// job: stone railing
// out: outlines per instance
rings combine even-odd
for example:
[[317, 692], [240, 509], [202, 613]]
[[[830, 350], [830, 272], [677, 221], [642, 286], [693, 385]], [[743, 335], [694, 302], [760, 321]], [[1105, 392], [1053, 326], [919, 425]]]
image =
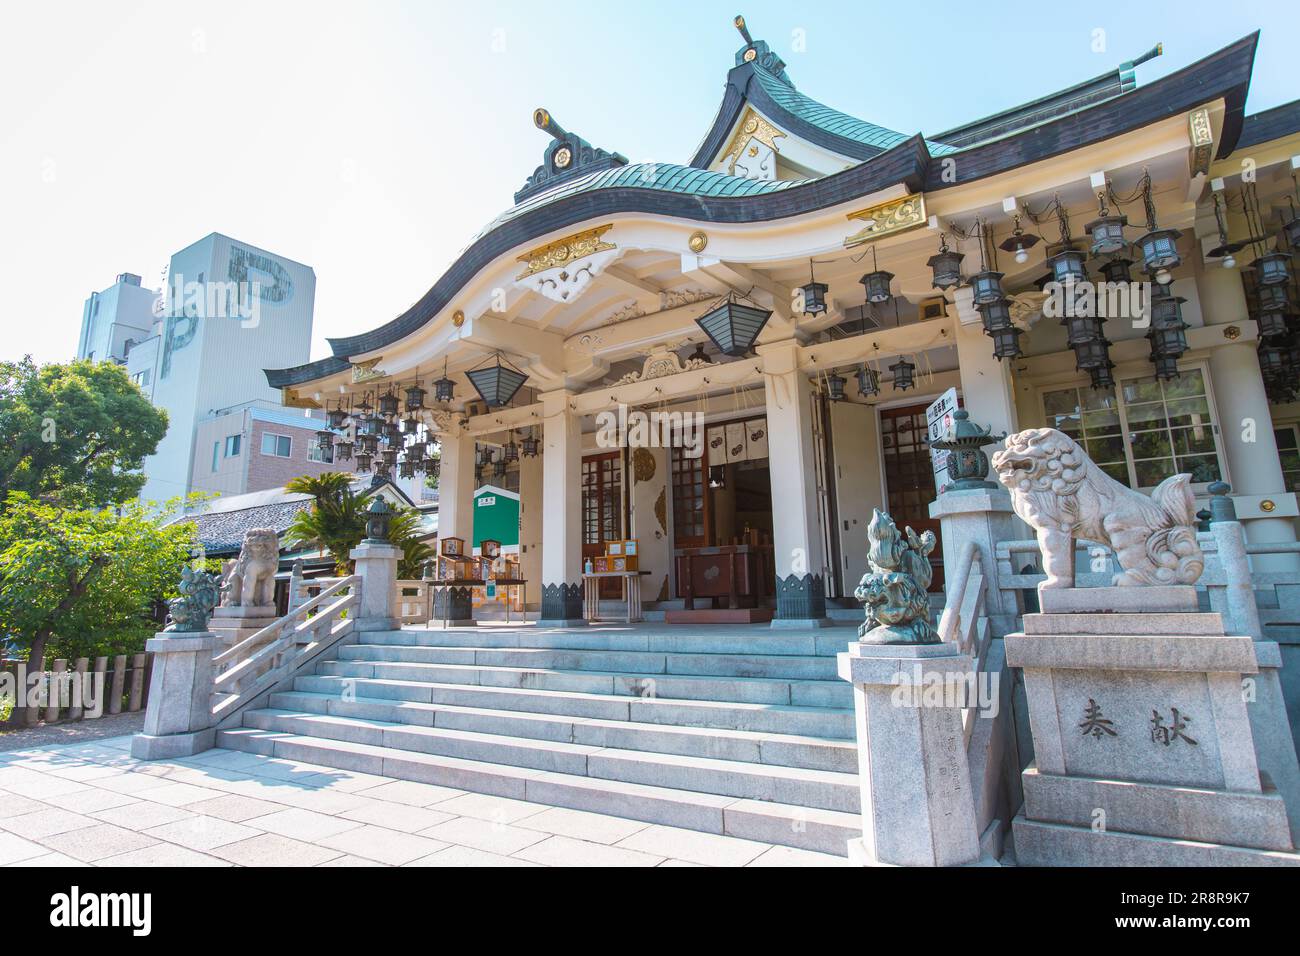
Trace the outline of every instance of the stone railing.
[[301, 664], [315, 656], [352, 632], [355, 625], [355, 615], [361, 601], [361, 577], [352, 576], [339, 579], [283, 617], [213, 658], [212, 663], [214, 671], [212, 716], [217, 723], [222, 722], [291, 673]]
[[[989, 644], [992, 634], [989, 618], [986, 613], [986, 586], [980, 563], [980, 548], [976, 542], [967, 540], [958, 555], [957, 563], [948, 580], [948, 597], [939, 621], [938, 632], [944, 643], [952, 644], [959, 653], [970, 655], [975, 674], [986, 669]], [[965, 742], [969, 746], [979, 712], [977, 705], [963, 708], [962, 719]]]
[[420, 579], [400, 579], [395, 582], [394, 608], [396, 616], [401, 624], [427, 624], [432, 617], [432, 590], [428, 581]]

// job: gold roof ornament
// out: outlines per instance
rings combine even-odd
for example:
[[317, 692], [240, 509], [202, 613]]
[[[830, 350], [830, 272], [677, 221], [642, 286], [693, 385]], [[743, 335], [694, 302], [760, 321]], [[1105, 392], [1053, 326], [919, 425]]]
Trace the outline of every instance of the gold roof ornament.
[[787, 138], [786, 134], [761, 116], [752, 107], [748, 107], [723, 154], [729, 174], [734, 174], [736, 164], [750, 141], [755, 140], [767, 146], [779, 155], [779, 149], [776, 142], [777, 138]]
[[887, 201], [847, 215], [848, 219], [863, 223], [863, 228], [844, 240], [844, 247], [850, 248], [877, 240], [881, 238], [925, 225], [928, 220], [923, 194], [912, 194]]
[[387, 377], [387, 373], [377, 367], [382, 358], [382, 356], [362, 362], [352, 364], [352, 384], [358, 384]]
[[612, 223], [571, 235], [537, 248], [519, 257], [518, 261], [525, 264], [525, 270], [516, 278], [521, 280], [542, 272], [569, 264], [600, 252], [617, 248], [615, 244], [603, 241], [601, 237], [613, 227]]

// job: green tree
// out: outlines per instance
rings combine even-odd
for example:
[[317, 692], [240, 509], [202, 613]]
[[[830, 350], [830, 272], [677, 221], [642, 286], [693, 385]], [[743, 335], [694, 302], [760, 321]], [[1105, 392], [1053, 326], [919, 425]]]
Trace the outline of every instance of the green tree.
[[110, 362], [78, 361], [37, 366], [29, 355], [19, 362], [0, 362], [0, 502], [6, 502], [10, 491], [24, 492], [34, 498], [75, 507], [101, 507], [135, 498], [146, 481], [141, 471], [144, 458], [154, 453], [167, 428], [167, 414], [153, 406], [120, 366]]
[[175, 595], [181, 569], [195, 547], [193, 525], [184, 523], [163, 526], [150, 509], [133, 502], [115, 512], [110, 510], [70, 509], [38, 501], [23, 492], [12, 492], [0, 514], [0, 629], [26, 656], [32, 669], [43, 668], [48, 655], [70, 658], [139, 651], [146, 635], [157, 628], [150, 615], [157, 602]]
[[[329, 553], [334, 560], [337, 575], [351, 574], [352, 564], [349, 554], [365, 538], [369, 495], [352, 491], [353, 476], [345, 473], [331, 472], [316, 476], [299, 476], [286, 485], [286, 491], [311, 495], [314, 500], [311, 510], [297, 512], [286, 534], [286, 542], [295, 547], [315, 547]], [[398, 576], [403, 579], [419, 577], [422, 564], [434, 552], [418, 539], [420, 513], [414, 509], [399, 509], [390, 523], [389, 540], [404, 551], [399, 563]]]

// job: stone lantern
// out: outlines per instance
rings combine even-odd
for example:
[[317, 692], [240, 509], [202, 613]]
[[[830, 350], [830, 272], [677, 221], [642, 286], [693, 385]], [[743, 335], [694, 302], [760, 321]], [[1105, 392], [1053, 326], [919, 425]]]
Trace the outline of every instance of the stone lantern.
[[983, 428], [969, 421], [969, 413], [964, 409], [959, 409], [953, 413], [953, 423], [949, 431], [938, 441], [933, 442], [931, 447], [949, 452], [947, 468], [951, 482], [945, 490], [957, 491], [999, 487], [996, 483], [984, 479], [989, 470], [989, 459], [981, 447], [1005, 440], [1006, 434], [992, 435], [990, 429]]
[[392, 514], [392, 510], [381, 496], [376, 495], [367, 509], [367, 521], [366, 525], [367, 541], [373, 543], [387, 543]]

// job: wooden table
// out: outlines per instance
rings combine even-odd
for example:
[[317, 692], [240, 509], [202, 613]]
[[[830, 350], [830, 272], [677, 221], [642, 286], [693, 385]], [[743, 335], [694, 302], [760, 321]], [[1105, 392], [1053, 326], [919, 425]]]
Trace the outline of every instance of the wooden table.
[[640, 622], [642, 618], [641, 576], [650, 573], [647, 571], [611, 571], [583, 573], [584, 591], [584, 602], [583, 607], [584, 619], [590, 622], [599, 621], [600, 581], [605, 578], [622, 578], [626, 606], [625, 623]]

